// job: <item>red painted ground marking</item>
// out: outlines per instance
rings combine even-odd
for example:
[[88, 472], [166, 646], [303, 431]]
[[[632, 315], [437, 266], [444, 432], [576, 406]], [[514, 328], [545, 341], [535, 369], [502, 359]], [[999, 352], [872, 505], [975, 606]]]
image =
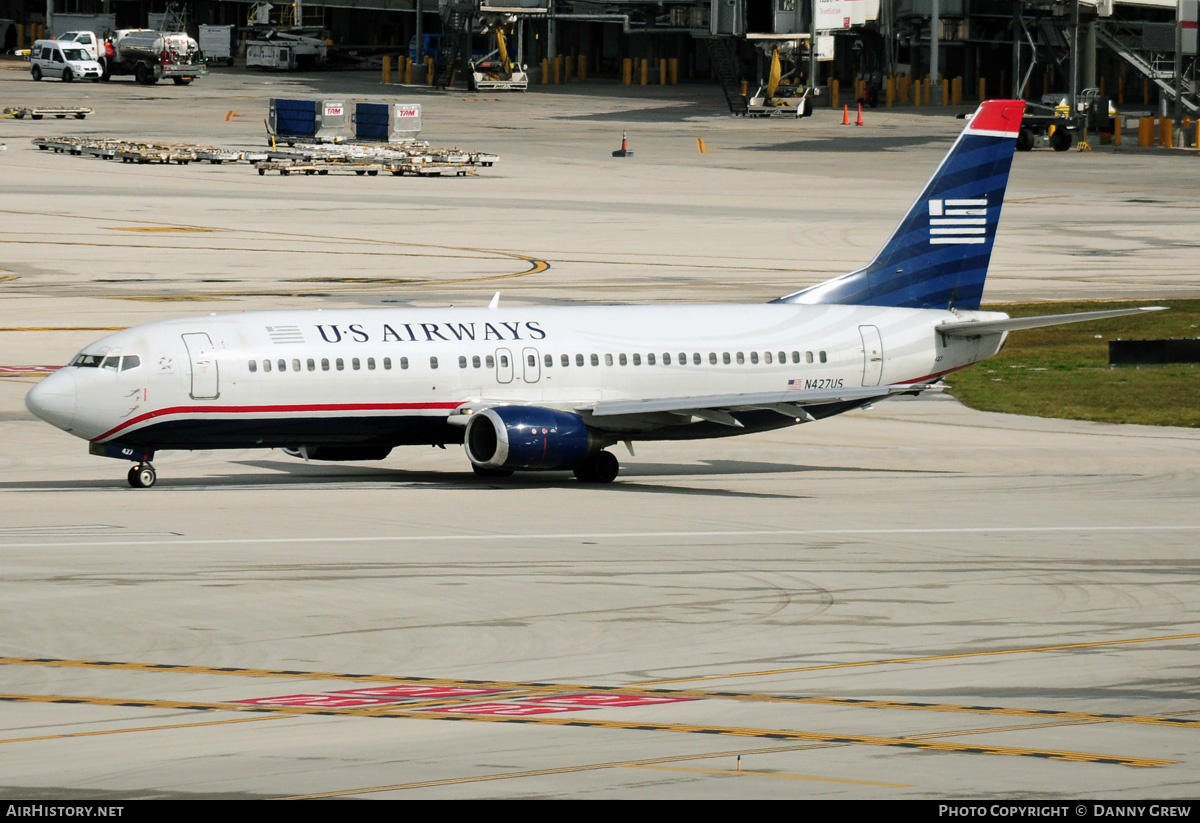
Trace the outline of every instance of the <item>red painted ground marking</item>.
[[340, 695], [357, 695], [371, 697], [389, 697], [399, 699], [430, 698], [443, 698], [490, 694], [504, 691], [496, 689], [408, 685], [391, 686], [340, 691], [333, 693]]
[[486, 715], [522, 716], [549, 713], [578, 711], [585, 707], [572, 707], [559, 705], [543, 704], [536, 705], [515, 703], [481, 703], [468, 705], [424, 710], [429, 712]]
[[30, 365], [28, 366], [0, 366], [0, 375], [9, 374], [43, 373], [48, 374], [58, 370], [61, 366], [41, 365]]
[[580, 708], [618, 707], [628, 707], [692, 701], [692, 698], [681, 698], [627, 695], [604, 693], [589, 693], [576, 695], [554, 696], [527, 699], [522, 702], [529, 703], [550, 704], [572, 706]]
[[360, 697], [354, 698], [335, 695], [311, 694], [299, 694], [274, 697], [242, 700], [233, 702], [245, 704], [280, 706], [297, 706], [335, 708], [375, 705], [398, 702], [394, 699]]

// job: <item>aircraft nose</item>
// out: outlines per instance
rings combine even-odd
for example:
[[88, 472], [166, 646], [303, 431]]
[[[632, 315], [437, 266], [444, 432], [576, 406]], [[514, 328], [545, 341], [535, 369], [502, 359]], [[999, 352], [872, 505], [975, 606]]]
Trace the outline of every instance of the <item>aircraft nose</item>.
[[51, 374], [29, 391], [25, 399], [26, 406], [33, 414], [47, 422], [69, 432], [76, 412], [76, 388], [75, 377], [72, 371], [64, 369]]

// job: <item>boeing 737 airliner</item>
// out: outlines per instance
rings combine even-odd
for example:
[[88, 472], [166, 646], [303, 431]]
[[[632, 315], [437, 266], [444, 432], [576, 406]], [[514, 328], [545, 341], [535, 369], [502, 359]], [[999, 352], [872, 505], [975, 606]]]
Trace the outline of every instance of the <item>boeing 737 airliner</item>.
[[1005, 314], [978, 310], [1024, 106], [1021, 100], [982, 103], [881, 252], [866, 267], [764, 305], [514, 307], [403, 309], [260, 312], [177, 319], [134, 327], [99, 339], [29, 392], [26, 406], [41, 419], [90, 442], [91, 453], [135, 462], [127, 478], [135, 488], [154, 485], [153, 454], [168, 449], [280, 448], [313, 460], [375, 460], [401, 445], [463, 443], [472, 467], [481, 475], [506, 475], [519, 470], [572, 470], [582, 482], [612, 482], [619, 463], [608, 447], [620, 442], [718, 437], [770, 430], [829, 417], [893, 395], [925, 391], [940, 377], [998, 353], [1008, 331], [1134, 313], [1137, 309], [1011, 319]]

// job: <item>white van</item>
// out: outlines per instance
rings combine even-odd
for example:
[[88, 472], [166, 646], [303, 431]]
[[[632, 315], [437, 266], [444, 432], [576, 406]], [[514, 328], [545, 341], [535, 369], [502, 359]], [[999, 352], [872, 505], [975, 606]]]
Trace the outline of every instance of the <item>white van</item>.
[[94, 60], [84, 47], [73, 41], [45, 40], [36, 40], [30, 53], [31, 75], [36, 82], [44, 77], [58, 77], [67, 82], [77, 79], [88, 79], [99, 83], [103, 73], [100, 63]]

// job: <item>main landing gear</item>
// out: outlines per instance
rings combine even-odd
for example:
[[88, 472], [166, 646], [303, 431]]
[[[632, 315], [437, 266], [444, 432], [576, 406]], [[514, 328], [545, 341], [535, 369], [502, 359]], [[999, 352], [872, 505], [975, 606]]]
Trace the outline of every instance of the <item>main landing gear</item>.
[[586, 459], [574, 469], [574, 475], [579, 481], [587, 483], [612, 483], [619, 473], [619, 460], [610, 452], [602, 451]]
[[146, 461], [135, 465], [129, 470], [127, 477], [130, 486], [136, 488], [148, 488], [153, 486], [156, 481], [156, 472], [152, 465]]

